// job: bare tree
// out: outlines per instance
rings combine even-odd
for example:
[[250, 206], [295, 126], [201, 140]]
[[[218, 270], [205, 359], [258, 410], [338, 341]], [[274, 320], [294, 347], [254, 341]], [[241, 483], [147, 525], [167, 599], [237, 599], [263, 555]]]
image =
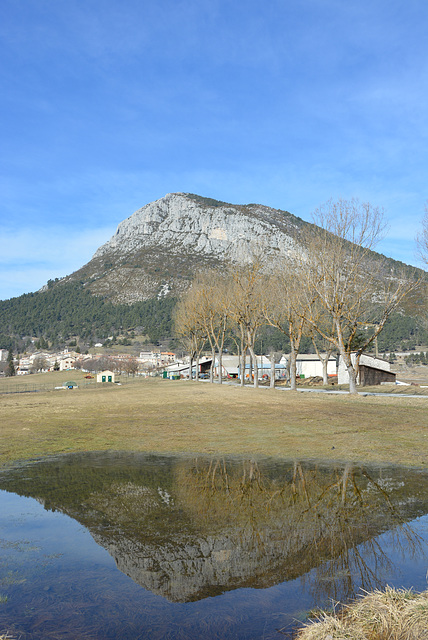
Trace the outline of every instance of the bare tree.
[[128, 376], [132, 374], [133, 378], [138, 371], [139, 367], [139, 365], [136, 358], [134, 357], [129, 357], [131, 358], [127, 358], [123, 364], [124, 369]]
[[308, 280], [301, 278], [301, 266], [296, 259], [291, 258], [279, 265], [278, 273], [270, 278], [263, 291], [264, 297], [264, 303], [263, 307], [265, 319], [268, 324], [276, 328], [289, 337], [290, 345], [289, 369], [290, 373], [290, 386], [292, 390], [296, 390], [296, 380], [297, 368], [296, 363], [302, 337], [308, 328], [306, 320], [309, 301], [309, 292], [303, 290], [304, 286], [308, 286]]
[[196, 380], [199, 380], [199, 359], [202, 351], [206, 343], [207, 337], [204, 325], [201, 304], [201, 292], [198, 287], [191, 287], [177, 303], [174, 314], [174, 324], [176, 334], [186, 352], [189, 354], [189, 379], [192, 380], [193, 362], [196, 361]]
[[192, 286], [193, 292], [193, 296], [197, 301], [197, 311], [198, 321], [210, 345], [211, 350], [212, 360], [210, 380], [213, 382], [213, 378], [216, 354], [218, 354], [218, 382], [222, 383], [222, 356], [227, 329], [229, 310], [229, 301], [228, 297], [229, 289], [229, 284], [227, 278], [217, 270], [212, 270], [199, 275], [194, 282]]
[[328, 364], [331, 356], [334, 350], [334, 344], [328, 342], [322, 338], [321, 339], [324, 343], [323, 347], [320, 348], [319, 341], [317, 338], [318, 334], [315, 332], [311, 332], [311, 340], [314, 347], [316, 353], [321, 363], [322, 367], [322, 373], [323, 385], [326, 386], [328, 385]]
[[101, 370], [110, 369], [114, 371], [116, 373], [120, 375], [126, 370], [126, 364], [121, 358], [109, 357], [108, 362], [105, 367], [103, 366]]
[[39, 355], [34, 358], [33, 363], [33, 369], [37, 372], [44, 371], [48, 369], [49, 365], [47, 360], [45, 356]]
[[[245, 350], [249, 350], [254, 369], [254, 387], [258, 387], [258, 366], [254, 346], [258, 329], [267, 322], [263, 312], [263, 291], [267, 280], [266, 267], [260, 254], [254, 256], [250, 263], [243, 266], [235, 266], [229, 270], [228, 301], [229, 315], [236, 328], [241, 344], [241, 386], [244, 382], [245, 370]], [[250, 366], [250, 380], [252, 372]]]
[[[416, 285], [416, 281], [410, 281], [401, 274], [392, 272], [379, 255], [373, 254], [373, 250], [385, 231], [385, 224], [382, 210], [369, 204], [353, 199], [336, 201], [330, 200], [314, 212], [313, 219], [317, 227], [311, 227], [305, 238], [307, 254], [302, 265], [302, 271], [308, 279], [308, 289], [317, 293], [317, 304], [321, 305], [334, 326], [334, 332], [326, 332], [322, 324], [317, 321], [317, 314], [307, 314], [307, 321], [323, 338], [337, 349], [342, 357], [349, 375], [351, 393], [356, 393], [359, 357], [381, 331], [390, 315], [407, 293]], [[361, 330], [370, 324], [372, 331], [361, 336]], [[355, 364], [351, 357], [351, 352], [356, 352]]]

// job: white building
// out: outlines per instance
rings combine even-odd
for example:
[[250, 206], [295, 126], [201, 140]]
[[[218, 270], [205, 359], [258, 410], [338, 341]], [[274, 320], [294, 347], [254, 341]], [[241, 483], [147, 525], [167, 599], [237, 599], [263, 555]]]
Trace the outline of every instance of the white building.
[[98, 382], [105, 383], [114, 383], [115, 381], [115, 373], [109, 370], [105, 370], [97, 374], [97, 384]]
[[[298, 354], [296, 361], [296, 375], [306, 377], [304, 378], [318, 377], [322, 377], [323, 373], [323, 365], [317, 354]], [[337, 371], [336, 357], [330, 355], [327, 365], [327, 375], [336, 375]], [[324, 356], [326, 354], [320, 354]]]
[[76, 362], [76, 358], [74, 357], [64, 357], [66, 358], [62, 358], [59, 362], [60, 371], [69, 370], [73, 368], [74, 368], [74, 363]]
[[[222, 377], [239, 378], [239, 356], [222, 355]], [[215, 361], [214, 375], [218, 377], [218, 371], [219, 363], [217, 357]]]
[[[318, 377], [322, 377], [323, 373], [323, 365], [317, 354], [298, 354], [296, 360], [296, 376], [304, 376], [304, 378]], [[327, 365], [327, 376], [333, 376], [337, 375], [337, 362], [336, 357], [330, 355]], [[285, 353], [282, 357], [280, 362], [286, 367], [289, 375], [289, 365], [290, 355]], [[320, 354], [325, 357], [326, 354]]]
[[150, 364], [156, 367], [161, 367], [166, 366], [176, 361], [175, 353], [170, 352], [141, 351], [139, 357], [139, 362], [144, 363]]

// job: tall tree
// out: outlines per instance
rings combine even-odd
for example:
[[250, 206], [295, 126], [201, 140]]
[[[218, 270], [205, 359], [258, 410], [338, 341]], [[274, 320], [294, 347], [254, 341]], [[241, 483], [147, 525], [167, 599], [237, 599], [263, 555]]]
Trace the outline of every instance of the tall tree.
[[193, 362], [196, 362], [196, 380], [199, 380], [199, 359], [202, 351], [206, 343], [207, 337], [206, 330], [204, 324], [201, 303], [201, 292], [198, 287], [190, 287], [189, 289], [179, 301], [176, 306], [174, 314], [174, 320], [175, 332], [183, 347], [189, 356], [189, 379], [192, 380]]
[[[359, 357], [381, 331], [387, 319], [404, 297], [417, 284], [398, 273], [392, 273], [385, 262], [374, 256], [372, 251], [382, 237], [385, 230], [383, 210], [353, 198], [349, 200], [329, 201], [313, 213], [313, 220], [316, 225], [308, 230], [305, 240], [307, 252], [302, 265], [302, 271], [308, 279], [308, 289], [317, 293], [317, 302], [331, 319], [334, 329], [333, 333], [327, 332], [312, 313], [307, 315], [307, 321], [325, 340], [338, 349], [348, 371], [350, 383], [350, 393], [356, 393]], [[371, 332], [360, 332], [368, 325], [372, 326]], [[357, 355], [354, 362], [351, 356], [353, 352]]]
[[6, 370], [5, 371], [5, 375], [9, 377], [15, 376], [16, 372], [14, 362], [13, 353], [11, 349], [10, 349], [8, 353]]
[[269, 279], [263, 289], [263, 296], [264, 300], [263, 311], [267, 323], [276, 328], [289, 337], [290, 343], [289, 369], [290, 375], [290, 386], [292, 390], [296, 390], [297, 359], [302, 338], [307, 328], [306, 318], [309, 301], [309, 291], [303, 292], [303, 286], [308, 285], [308, 281], [301, 278], [300, 264], [296, 259], [290, 258], [279, 266], [277, 273]]
[[[229, 294], [228, 301], [229, 315], [236, 328], [241, 344], [241, 363], [240, 368], [242, 385], [244, 381], [245, 371], [245, 350], [249, 350], [254, 369], [254, 387], [258, 387], [258, 364], [254, 348], [257, 332], [262, 325], [267, 324], [263, 310], [263, 291], [267, 280], [266, 266], [261, 255], [254, 255], [250, 263], [242, 266], [235, 266], [230, 269], [228, 276], [229, 283], [228, 288]], [[250, 380], [252, 372], [250, 369]]]
[[48, 369], [49, 368], [49, 364], [46, 357], [42, 355], [39, 355], [34, 358], [33, 363], [33, 368], [36, 372], [40, 372]]
[[210, 379], [213, 383], [213, 377], [216, 355], [218, 360], [218, 382], [222, 384], [222, 356], [228, 323], [229, 309], [229, 283], [227, 278], [224, 274], [217, 270], [210, 270], [198, 276], [192, 286], [193, 294], [198, 299], [198, 309], [197, 313], [200, 324], [203, 328], [211, 349], [212, 362]]

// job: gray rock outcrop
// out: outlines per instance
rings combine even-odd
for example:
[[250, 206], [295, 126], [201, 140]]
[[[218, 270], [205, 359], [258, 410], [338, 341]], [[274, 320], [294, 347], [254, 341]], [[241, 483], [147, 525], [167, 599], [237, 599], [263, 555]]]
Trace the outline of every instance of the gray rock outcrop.
[[230, 263], [247, 263], [258, 251], [276, 257], [290, 255], [302, 251], [298, 241], [300, 228], [306, 223], [291, 214], [261, 205], [233, 205], [185, 193], [173, 193], [144, 206], [120, 223], [114, 236], [97, 250], [90, 262], [68, 278], [84, 280], [95, 294], [108, 296], [112, 301], [130, 303], [150, 298], [176, 294], [184, 290], [197, 272], [204, 268], [217, 267]]

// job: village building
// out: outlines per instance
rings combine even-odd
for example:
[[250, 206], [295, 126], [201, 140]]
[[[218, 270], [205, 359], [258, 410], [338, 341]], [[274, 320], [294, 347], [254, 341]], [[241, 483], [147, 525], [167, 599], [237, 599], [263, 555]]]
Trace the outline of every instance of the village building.
[[[168, 373], [165, 377], [172, 377], [168, 374], [176, 374], [183, 378], [190, 378], [190, 362], [177, 361], [172, 363], [165, 366], [164, 371]], [[212, 359], [207, 356], [202, 356], [199, 360], [199, 374], [208, 375], [211, 367]], [[196, 361], [194, 360], [192, 364], [192, 377], [196, 377]]]
[[109, 370], [105, 370], [103, 371], [98, 373], [97, 376], [97, 383], [114, 383], [115, 381], [115, 375], [113, 371]]
[[[270, 379], [272, 367], [270, 359], [266, 356], [260, 356], [256, 356], [258, 371], [258, 379]], [[282, 379], [286, 377], [286, 364], [282, 361], [278, 363], [275, 363], [275, 379], [277, 380]], [[250, 361], [248, 355], [246, 359], [245, 370], [246, 368], [245, 378], [248, 379], [250, 375], [249, 371], [250, 367]], [[240, 377], [239, 373], [240, 367], [240, 362], [238, 365], [238, 377]], [[254, 362], [253, 364], [253, 371], [254, 369]], [[254, 371], [253, 374], [254, 377]]]
[[[298, 354], [296, 360], [296, 375], [304, 378], [319, 377], [323, 377], [323, 366], [321, 361], [317, 354]], [[333, 376], [337, 375], [337, 361], [335, 356], [330, 356], [327, 363], [327, 376]], [[282, 362], [286, 361], [286, 365], [289, 370], [289, 354], [280, 360]], [[327, 354], [320, 354], [324, 357]]]
[[153, 365], [155, 367], [163, 367], [175, 362], [176, 358], [175, 352], [169, 352], [141, 351], [139, 357], [139, 361], [144, 364], [145, 363]]
[[59, 365], [60, 371], [70, 370], [70, 369], [74, 368], [74, 365], [76, 361], [76, 357], [72, 356], [67, 356], [59, 360]]
[[[240, 356], [223, 355], [221, 364], [222, 368], [222, 377], [232, 379], [240, 378]], [[181, 377], [189, 378], [189, 362], [176, 362], [165, 367], [166, 377], [170, 377], [176, 373]], [[259, 370], [259, 378], [265, 377], [270, 379], [271, 369], [271, 364], [269, 359], [265, 356], [256, 356]], [[204, 377], [208, 377], [211, 369], [212, 358], [208, 356], [202, 356], [198, 363], [200, 376]], [[285, 365], [278, 362], [275, 366], [275, 378], [280, 379], [285, 377]], [[219, 373], [219, 361], [217, 356], [214, 363], [214, 377], [217, 378]], [[250, 376], [249, 369], [250, 365], [248, 356], [246, 359], [246, 378]], [[192, 367], [192, 377], [196, 377], [196, 361], [194, 361]]]
[[[229, 378], [239, 378], [239, 356], [223, 355], [222, 358], [222, 376]], [[218, 376], [219, 364], [218, 358], [215, 362], [214, 376]]]
[[27, 370], [31, 367], [33, 363], [33, 359], [29, 356], [23, 356], [19, 358], [19, 361], [18, 365], [19, 369], [27, 369]]
[[[363, 353], [360, 357], [357, 378], [357, 384], [360, 386], [366, 386], [379, 385], [383, 383], [396, 383], [396, 374], [391, 371], [391, 364], [384, 359]], [[340, 356], [338, 370], [338, 384], [349, 384], [349, 375], [344, 361]], [[351, 362], [355, 368], [356, 363], [356, 353], [351, 353]]]

